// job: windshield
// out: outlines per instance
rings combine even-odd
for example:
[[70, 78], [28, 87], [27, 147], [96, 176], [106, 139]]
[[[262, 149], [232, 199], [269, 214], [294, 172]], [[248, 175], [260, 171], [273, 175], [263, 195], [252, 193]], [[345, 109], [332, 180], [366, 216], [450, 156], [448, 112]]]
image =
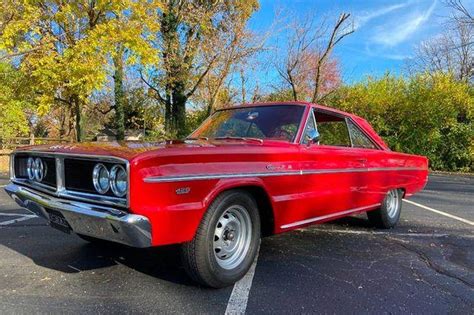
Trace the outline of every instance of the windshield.
[[304, 106], [284, 105], [272, 105], [270, 106], [262, 106], [228, 109], [217, 111], [194, 132], [190, 136], [190, 138], [247, 138], [268, 139], [283, 140], [291, 142], [295, 139], [304, 110]]

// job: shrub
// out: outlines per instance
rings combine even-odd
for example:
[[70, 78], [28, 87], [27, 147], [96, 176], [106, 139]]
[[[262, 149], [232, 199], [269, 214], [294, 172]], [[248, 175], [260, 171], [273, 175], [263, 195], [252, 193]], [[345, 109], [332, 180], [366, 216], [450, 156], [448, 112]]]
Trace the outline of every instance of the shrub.
[[430, 167], [435, 170], [464, 171], [473, 171], [474, 149], [473, 141], [474, 135], [473, 121], [474, 117], [474, 92], [468, 83], [457, 81], [449, 74], [438, 73], [432, 74], [419, 74], [406, 78], [398, 77], [388, 74], [378, 79], [370, 78], [363, 82], [339, 88], [328, 100], [328, 105], [357, 114], [367, 119], [393, 150], [416, 154], [425, 155], [430, 159]]

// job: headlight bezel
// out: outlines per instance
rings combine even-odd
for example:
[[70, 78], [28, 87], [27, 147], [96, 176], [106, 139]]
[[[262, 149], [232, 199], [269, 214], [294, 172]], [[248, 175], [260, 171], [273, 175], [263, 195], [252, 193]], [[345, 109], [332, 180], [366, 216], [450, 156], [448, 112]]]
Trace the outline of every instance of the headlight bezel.
[[44, 178], [46, 175], [47, 170], [46, 165], [40, 157], [36, 157], [34, 160], [34, 177], [37, 182], [41, 182]]
[[[119, 164], [116, 164], [111, 168], [110, 173], [110, 183], [111, 189], [115, 196], [118, 197], [122, 197], [126, 195], [128, 190], [128, 175], [127, 171], [123, 166]], [[119, 189], [117, 181], [118, 177], [118, 175], [121, 171], [125, 177], [125, 189], [122, 191]]]
[[[110, 173], [106, 166], [102, 163], [97, 163], [94, 167], [92, 176], [93, 184], [94, 187], [98, 193], [103, 195], [107, 193], [109, 191], [111, 184], [110, 177]], [[102, 187], [101, 180], [101, 175], [102, 171], [106, 171], [106, 176], [103, 177], [106, 178], [107, 182], [105, 183], [107, 183], [106, 187]]]
[[32, 181], [35, 179], [34, 168], [35, 170], [35, 161], [34, 157], [30, 156], [27, 160], [27, 175], [29, 180]]
[[27, 160], [27, 167], [26, 165], [27, 176], [30, 181], [34, 181], [40, 183], [45, 177], [47, 173], [47, 167], [44, 161], [39, 157], [30, 156]]

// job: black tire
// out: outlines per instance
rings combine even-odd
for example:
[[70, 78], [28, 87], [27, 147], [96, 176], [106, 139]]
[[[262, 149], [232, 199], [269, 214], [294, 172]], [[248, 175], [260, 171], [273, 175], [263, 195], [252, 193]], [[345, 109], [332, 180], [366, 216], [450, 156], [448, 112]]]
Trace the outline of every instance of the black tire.
[[388, 229], [395, 227], [399, 221], [402, 205], [402, 191], [398, 189], [388, 191], [382, 203], [381, 207], [375, 210], [367, 212], [368, 218], [371, 223], [377, 228]]
[[[193, 240], [181, 246], [181, 255], [184, 267], [189, 276], [195, 281], [205, 286], [216, 288], [222, 288], [233, 284], [245, 275], [254, 261], [260, 242], [260, 218], [256, 202], [251, 195], [244, 191], [240, 190], [231, 190], [223, 193], [214, 200], [204, 215]], [[218, 226], [223, 218], [234, 208], [243, 209], [248, 213], [247, 222], [251, 222], [251, 228], [247, 230], [246, 237], [242, 236], [247, 249], [242, 251], [239, 257], [238, 265], [226, 269], [221, 266], [225, 259], [218, 258], [219, 252], [215, 247], [217, 242], [215, 234], [218, 228], [223, 229], [222, 225]], [[227, 235], [232, 235], [232, 242], [234, 239], [234, 234], [227, 233]], [[242, 238], [238, 237], [236, 243]]]

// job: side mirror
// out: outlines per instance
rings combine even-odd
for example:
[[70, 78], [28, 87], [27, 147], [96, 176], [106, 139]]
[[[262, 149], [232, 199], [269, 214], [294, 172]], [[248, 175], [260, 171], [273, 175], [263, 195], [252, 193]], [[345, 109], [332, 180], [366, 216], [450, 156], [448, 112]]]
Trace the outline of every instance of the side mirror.
[[309, 131], [307, 135], [308, 145], [316, 143], [318, 143], [320, 139], [320, 135], [318, 131], [315, 129], [313, 129]]

